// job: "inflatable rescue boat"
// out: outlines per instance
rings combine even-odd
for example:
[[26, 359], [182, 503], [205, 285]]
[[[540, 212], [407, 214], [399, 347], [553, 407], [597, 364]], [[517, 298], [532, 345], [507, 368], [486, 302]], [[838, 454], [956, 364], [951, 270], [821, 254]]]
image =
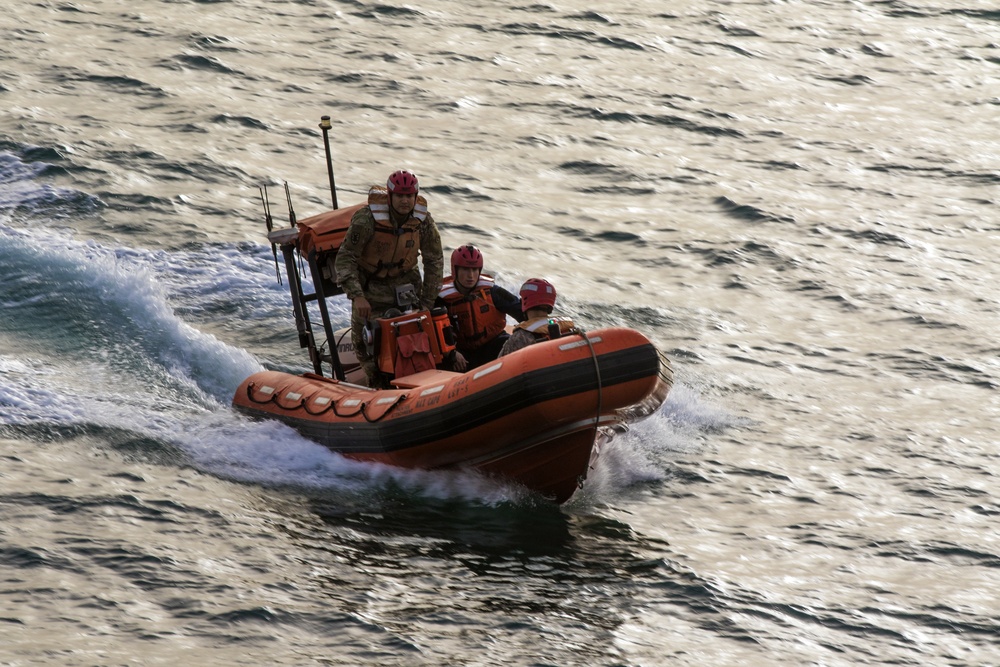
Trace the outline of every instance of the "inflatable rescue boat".
[[[301, 347], [308, 349], [314, 371], [300, 375], [271, 370], [252, 374], [236, 389], [233, 406], [250, 416], [280, 420], [307, 437], [349, 458], [418, 469], [468, 469], [520, 484], [561, 504], [570, 498], [586, 477], [596, 455], [596, 443], [618, 429], [657, 410], [673, 384], [669, 362], [642, 333], [626, 328], [609, 328], [586, 332], [577, 330], [528, 347], [464, 373], [442, 370], [454, 348], [452, 325], [445, 310], [419, 311], [402, 302], [400, 310], [372, 322], [367, 336], [387, 388], [369, 389], [354, 356], [348, 328], [333, 330], [326, 299], [343, 293], [333, 280], [334, 258], [358, 205], [339, 209], [328, 163], [335, 209], [297, 222], [289, 200], [290, 227], [274, 230], [266, 190], [261, 190], [269, 239], [277, 262], [280, 247]], [[313, 327], [317, 311], [325, 342]], [[309, 266], [308, 282], [299, 268]]]

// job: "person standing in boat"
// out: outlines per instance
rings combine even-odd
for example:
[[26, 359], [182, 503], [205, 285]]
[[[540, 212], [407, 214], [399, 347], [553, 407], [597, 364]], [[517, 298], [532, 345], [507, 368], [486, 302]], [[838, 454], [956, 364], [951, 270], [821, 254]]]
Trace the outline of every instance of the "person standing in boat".
[[469, 244], [455, 249], [451, 256], [451, 275], [445, 278], [436, 305], [446, 307], [455, 326], [457, 339], [456, 349], [451, 364], [452, 370], [463, 372], [480, 366], [497, 358], [509, 335], [506, 331], [507, 315], [520, 322], [525, 318], [520, 299], [502, 287], [495, 285], [493, 277], [482, 273], [484, 261], [481, 251], [473, 245]]
[[569, 317], [555, 317], [551, 315], [556, 301], [556, 290], [551, 283], [543, 279], [534, 278], [526, 281], [520, 288], [520, 299], [526, 319], [516, 326], [501, 350], [499, 356], [504, 356], [540, 341], [547, 340], [577, 330], [573, 322]]
[[[367, 351], [363, 335], [364, 328], [370, 319], [381, 317], [387, 310], [398, 307], [395, 288], [408, 284], [412, 285], [418, 298], [420, 310], [432, 308], [440, 290], [443, 278], [443, 249], [438, 229], [428, 210], [425, 198], [419, 195], [419, 184], [416, 175], [406, 170], [398, 170], [389, 175], [385, 188], [374, 186], [369, 191], [368, 204], [353, 215], [343, 243], [338, 251], [335, 263], [336, 280], [352, 303], [351, 335], [356, 357], [367, 375], [369, 387], [379, 385], [376, 361]], [[418, 256], [423, 266], [423, 277], [418, 266]]]

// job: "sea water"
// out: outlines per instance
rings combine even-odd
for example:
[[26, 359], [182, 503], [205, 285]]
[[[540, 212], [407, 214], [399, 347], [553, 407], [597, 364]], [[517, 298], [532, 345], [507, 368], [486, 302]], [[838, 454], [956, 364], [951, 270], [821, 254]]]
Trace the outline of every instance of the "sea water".
[[[933, 665], [999, 665], [998, 328], [1000, 13], [984, 0], [857, 2], [490, 3], [423, 0], [416, 2], [96, 1], [20, 3], [0, 15], [0, 520], [0, 664], [7, 665]], [[527, 277], [546, 277], [558, 287], [559, 309], [585, 327], [630, 326], [647, 334], [674, 363], [677, 383], [662, 409], [608, 445], [582, 491], [560, 508], [515, 487], [465, 473], [408, 471], [348, 461], [274, 423], [249, 421], [228, 408], [236, 384], [258, 369], [309, 370], [264, 234], [263, 187], [278, 225], [300, 218], [332, 206], [319, 120], [331, 116], [331, 149], [339, 204], [353, 204], [397, 167], [416, 171], [447, 251], [474, 242], [500, 285], [514, 291]], [[331, 316], [346, 327], [349, 307], [334, 300]]]

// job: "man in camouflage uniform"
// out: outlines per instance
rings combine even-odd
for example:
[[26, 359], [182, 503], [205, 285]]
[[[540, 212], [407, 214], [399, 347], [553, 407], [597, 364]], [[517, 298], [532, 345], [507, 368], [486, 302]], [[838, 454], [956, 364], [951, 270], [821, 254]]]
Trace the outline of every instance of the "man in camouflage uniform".
[[551, 339], [549, 325], [558, 325], [559, 335], [578, 331], [570, 318], [552, 316], [556, 300], [556, 290], [548, 280], [533, 278], [525, 282], [520, 289], [521, 305], [526, 319], [516, 326], [500, 351], [499, 356], [503, 357], [540, 341]]
[[[336, 280], [352, 303], [352, 341], [357, 358], [367, 376], [369, 386], [379, 386], [377, 360], [369, 354], [364, 343], [363, 330], [370, 319], [381, 317], [387, 310], [396, 307], [396, 287], [411, 284], [419, 298], [419, 309], [431, 309], [438, 295], [443, 279], [443, 250], [439, 232], [427, 208], [425, 199], [418, 195], [418, 182], [415, 174], [401, 169], [390, 175], [385, 189], [374, 186], [370, 191], [368, 205], [355, 213], [335, 261]], [[423, 267], [423, 278], [417, 264], [418, 253]]]

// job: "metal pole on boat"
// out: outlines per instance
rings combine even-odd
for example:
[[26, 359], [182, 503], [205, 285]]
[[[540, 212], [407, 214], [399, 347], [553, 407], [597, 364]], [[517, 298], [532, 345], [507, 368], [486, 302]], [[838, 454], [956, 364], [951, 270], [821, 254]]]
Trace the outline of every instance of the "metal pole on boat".
[[[326, 301], [326, 297], [323, 287], [322, 273], [316, 262], [314, 251], [308, 259], [315, 289], [316, 300], [320, 311], [322, 324], [329, 348], [333, 377], [341, 381], [345, 381], [345, 375], [339, 354]], [[316, 370], [317, 374], [322, 375], [322, 370]]]
[[281, 246], [283, 256], [289, 281], [289, 288], [293, 304], [293, 310], [300, 347], [309, 349], [317, 374], [321, 374], [321, 370], [316, 360], [315, 344], [310, 321], [302, 289], [301, 279], [296, 265], [294, 253], [296, 248], [292, 242]]
[[332, 162], [331, 152], [328, 133], [332, 126], [329, 116], [325, 115], [321, 117], [321, 122], [319, 126], [322, 131], [325, 149], [329, 181], [331, 190], [333, 209], [338, 209], [338, 204]]
[[[273, 229], [273, 220], [270, 209], [269, 201], [267, 195], [266, 185], [259, 187], [261, 199], [265, 214], [265, 224], [269, 236]], [[278, 284], [282, 284], [281, 274], [279, 269], [277, 253], [277, 248], [274, 242], [270, 243], [275, 264], [276, 277]]]
[[[308, 310], [306, 303], [307, 297], [303, 292], [301, 276], [295, 261], [296, 243], [282, 243], [282, 252], [286, 266], [286, 274], [289, 280], [289, 289], [292, 297], [293, 307], [299, 338], [300, 347], [308, 348], [316, 374], [321, 374], [321, 364], [319, 360], [320, 355], [317, 349]], [[297, 226], [297, 221], [291, 199], [287, 180], [284, 185], [290, 224], [289, 233], [293, 233]]]

